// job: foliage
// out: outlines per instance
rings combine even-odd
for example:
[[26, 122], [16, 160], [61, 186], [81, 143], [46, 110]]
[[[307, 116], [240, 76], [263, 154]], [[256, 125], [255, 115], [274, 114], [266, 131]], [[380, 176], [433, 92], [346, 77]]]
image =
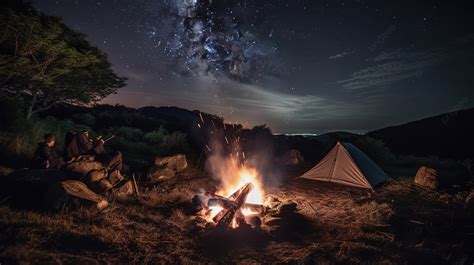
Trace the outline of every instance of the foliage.
[[12, 94], [28, 102], [27, 116], [28, 120], [32, 114], [46, 110], [58, 102], [66, 102], [78, 104], [87, 104], [97, 101], [114, 92], [125, 85], [125, 78], [117, 76], [112, 70], [105, 54], [88, 43], [84, 35], [74, 31], [65, 26], [60, 19], [35, 13], [23, 13], [4, 8], [0, 12], [0, 27], [2, 31], [0, 42], [0, 91], [4, 94]]
[[10, 166], [28, 166], [28, 162], [32, 157], [36, 148], [38, 143], [42, 141], [42, 137], [47, 133], [51, 133], [56, 136], [56, 145], [60, 150], [64, 143], [64, 135], [69, 131], [77, 131], [88, 127], [83, 125], [73, 123], [71, 120], [58, 120], [52, 117], [47, 117], [44, 119], [39, 119], [25, 120], [17, 121], [18, 126], [9, 131], [0, 131], [0, 147], [2, 150], [1, 154], [2, 162]]
[[120, 127], [111, 127], [103, 132], [105, 136], [116, 135], [108, 144], [113, 150], [120, 150], [124, 155], [126, 162], [129, 162], [136, 169], [142, 169], [149, 166], [150, 162], [154, 157], [170, 155], [177, 153], [188, 153], [189, 149], [186, 134], [179, 132], [174, 132], [170, 133], [161, 127], [157, 130], [151, 132], [145, 133], [139, 129], [131, 127], [122, 126]]

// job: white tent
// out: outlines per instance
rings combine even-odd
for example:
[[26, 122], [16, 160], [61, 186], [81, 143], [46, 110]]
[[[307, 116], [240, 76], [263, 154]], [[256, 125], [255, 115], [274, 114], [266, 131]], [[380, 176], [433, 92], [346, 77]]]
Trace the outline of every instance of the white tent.
[[373, 189], [377, 185], [382, 182], [389, 179], [385, 172], [376, 165], [371, 159], [355, 146], [349, 143], [342, 143], [338, 142], [334, 148], [315, 166], [301, 176], [303, 178], [337, 183], [356, 187]]

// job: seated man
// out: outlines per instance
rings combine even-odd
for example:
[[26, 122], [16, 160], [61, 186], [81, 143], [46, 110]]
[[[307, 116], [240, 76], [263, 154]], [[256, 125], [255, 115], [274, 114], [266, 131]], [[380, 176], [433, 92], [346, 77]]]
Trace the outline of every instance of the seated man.
[[87, 131], [83, 131], [80, 133], [75, 135], [70, 133], [66, 134], [66, 155], [69, 160], [76, 159], [80, 156], [85, 155], [91, 155], [95, 156], [96, 160], [102, 163], [106, 166], [109, 171], [122, 170], [122, 154], [119, 152], [115, 152], [109, 155], [105, 151], [104, 145], [105, 143], [104, 139], [99, 138], [95, 141], [89, 138], [89, 135]]
[[32, 162], [31, 168], [36, 169], [49, 169], [47, 168], [56, 169], [60, 169], [64, 164], [63, 158], [58, 156], [54, 148], [55, 142], [55, 136], [51, 134], [46, 134], [43, 138], [43, 142], [39, 143], [34, 155]]

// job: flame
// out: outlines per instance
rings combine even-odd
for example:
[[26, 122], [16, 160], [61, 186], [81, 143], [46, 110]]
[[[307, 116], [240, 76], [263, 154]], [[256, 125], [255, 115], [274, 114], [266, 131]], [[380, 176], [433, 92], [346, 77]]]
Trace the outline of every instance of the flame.
[[218, 206], [214, 206], [209, 208], [210, 209], [209, 216], [211, 220], [222, 210], [223, 210], [223, 208]]
[[244, 216], [253, 215], [258, 214], [258, 212], [253, 210], [249, 208], [242, 208], [241, 211]]
[[248, 195], [245, 202], [255, 204], [264, 204], [264, 191], [261, 182], [260, 182], [258, 173], [256, 169], [252, 168], [243, 165], [238, 168], [236, 177], [233, 179], [227, 180], [216, 194], [227, 197], [231, 196], [235, 192], [241, 188], [241, 187], [250, 182], [253, 186], [252, 191]]
[[[248, 203], [260, 205], [264, 205], [264, 189], [261, 181], [261, 177], [256, 169], [247, 165], [240, 163], [239, 158], [237, 157], [224, 158], [220, 157], [212, 157], [209, 164], [215, 177], [220, 180], [220, 186], [215, 194], [228, 198], [242, 187], [248, 183], [251, 183], [253, 188], [247, 196], [245, 203]], [[214, 206], [209, 208], [206, 219], [213, 223], [213, 218], [223, 210], [223, 208], [218, 206]], [[243, 216], [253, 215], [259, 213], [247, 207], [239, 209], [239, 210]], [[239, 226], [235, 217], [229, 227], [236, 228]]]

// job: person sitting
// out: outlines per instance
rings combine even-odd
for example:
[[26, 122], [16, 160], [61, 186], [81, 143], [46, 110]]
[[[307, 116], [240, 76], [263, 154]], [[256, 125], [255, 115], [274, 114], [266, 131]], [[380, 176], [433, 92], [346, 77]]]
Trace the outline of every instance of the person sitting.
[[77, 159], [81, 156], [88, 155], [94, 156], [96, 160], [104, 164], [108, 171], [120, 171], [122, 168], [123, 161], [121, 152], [115, 152], [110, 154], [110, 155], [106, 153], [104, 146], [105, 142], [102, 138], [99, 138], [95, 141], [89, 138], [89, 135], [87, 131], [83, 131], [78, 134], [68, 133], [65, 138], [66, 138], [66, 143], [65, 150], [67, 158], [69, 161]]
[[31, 168], [36, 169], [60, 169], [65, 163], [62, 157], [58, 156], [54, 147], [56, 140], [53, 134], [48, 133], [43, 136], [43, 142], [39, 143], [34, 155], [31, 166]]

